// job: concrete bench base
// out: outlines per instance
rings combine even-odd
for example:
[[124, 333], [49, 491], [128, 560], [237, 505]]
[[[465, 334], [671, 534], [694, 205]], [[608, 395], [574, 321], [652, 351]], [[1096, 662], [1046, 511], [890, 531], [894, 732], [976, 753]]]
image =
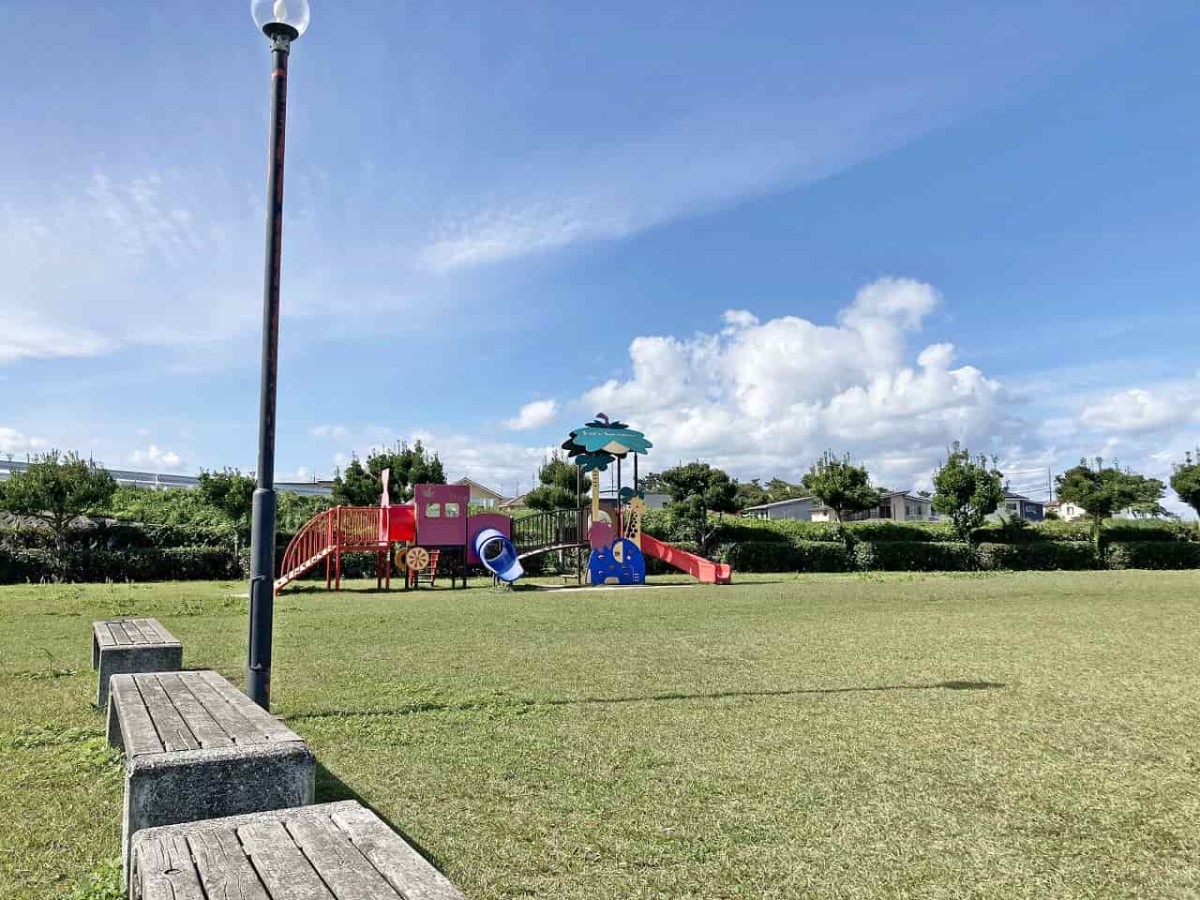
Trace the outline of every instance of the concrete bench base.
[[107, 705], [111, 675], [145, 672], [176, 671], [183, 668], [181, 643], [154, 618], [93, 621], [92, 667], [98, 671], [97, 704], [103, 710]]
[[463, 900], [463, 895], [435, 868], [379, 818], [354, 801], [334, 803], [149, 829], [133, 836], [131, 900], [203, 900], [207, 898], [251, 898], [261, 900]]
[[108, 730], [109, 742], [125, 751], [125, 782], [123, 820], [123, 859], [128, 873], [130, 839], [139, 829], [305, 805], [314, 800], [315, 760], [303, 740], [255, 704], [214, 671], [114, 675], [111, 684]]

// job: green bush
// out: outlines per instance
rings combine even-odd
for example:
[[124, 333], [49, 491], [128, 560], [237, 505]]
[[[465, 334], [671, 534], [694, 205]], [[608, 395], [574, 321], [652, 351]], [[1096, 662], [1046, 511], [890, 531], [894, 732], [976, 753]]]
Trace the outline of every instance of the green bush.
[[229, 549], [206, 547], [177, 547], [179, 548], [114, 550], [102, 549], [66, 549], [61, 554], [47, 549], [18, 549], [0, 548], [0, 583], [55, 581], [78, 582], [134, 581], [219, 580], [238, 577], [240, 573], [237, 561]]
[[735, 572], [757, 573], [766, 572], [794, 572], [799, 570], [801, 555], [794, 544], [782, 541], [749, 541], [722, 545], [714, 555], [731, 566]]
[[1019, 544], [983, 543], [976, 548], [976, 556], [978, 567], [983, 570], [1085, 570], [1098, 568], [1097, 561], [1092, 545], [1088, 542], [1062, 540], [1058, 541], [1043, 540]]
[[804, 540], [795, 542], [794, 546], [798, 557], [798, 570], [802, 572], [843, 572], [850, 571], [852, 567], [850, 555], [844, 544], [827, 541], [812, 541]]
[[963, 543], [944, 541], [859, 541], [851, 551], [851, 560], [855, 569], [862, 571], [969, 571], [975, 568], [975, 558], [971, 548]]
[[1105, 549], [1105, 563], [1109, 569], [1183, 569], [1200, 568], [1200, 543], [1152, 539], [1148, 540], [1118, 542], [1109, 544]]
[[948, 523], [901, 522], [885, 520], [848, 523], [846, 527], [854, 540], [876, 543], [889, 542], [949, 542], [955, 540], [955, 534], [952, 526]]
[[[147, 525], [128, 523], [98, 523], [90, 526], [73, 528], [64, 535], [64, 547], [69, 550], [107, 550], [114, 551], [192, 547], [233, 548], [235, 534], [230, 526]], [[8, 528], [0, 530], [0, 547], [11, 549], [42, 549], [51, 550], [55, 548], [54, 535], [46, 528]]]
[[1189, 528], [1176, 521], [1119, 519], [1106, 521], [1102, 530], [1102, 538], [1106, 543], [1131, 542], [1147, 543], [1152, 542], [1175, 542], [1196, 540], [1197, 534], [1195, 528]]

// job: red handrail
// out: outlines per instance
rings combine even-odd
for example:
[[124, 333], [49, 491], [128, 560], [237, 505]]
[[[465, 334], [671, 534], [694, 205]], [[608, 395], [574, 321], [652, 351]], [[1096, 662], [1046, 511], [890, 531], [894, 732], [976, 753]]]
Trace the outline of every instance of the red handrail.
[[275, 587], [276, 592], [302, 575], [332, 553], [342, 551], [387, 549], [388, 544], [386, 511], [379, 507], [347, 507], [339, 506], [318, 514], [303, 526], [290, 541], [284, 553]]

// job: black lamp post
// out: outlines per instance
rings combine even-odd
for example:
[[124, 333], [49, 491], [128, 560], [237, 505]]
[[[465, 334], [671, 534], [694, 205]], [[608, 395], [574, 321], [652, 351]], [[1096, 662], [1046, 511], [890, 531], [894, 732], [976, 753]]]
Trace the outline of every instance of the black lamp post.
[[276, 505], [274, 482], [276, 397], [285, 134], [288, 57], [291, 43], [303, 34], [310, 21], [309, 0], [251, 0], [251, 12], [256, 24], [271, 41], [273, 54], [271, 130], [269, 155], [263, 337], [257, 482], [253, 498], [251, 544], [250, 621], [247, 680], [247, 695], [265, 709], [269, 709], [274, 588], [274, 560]]

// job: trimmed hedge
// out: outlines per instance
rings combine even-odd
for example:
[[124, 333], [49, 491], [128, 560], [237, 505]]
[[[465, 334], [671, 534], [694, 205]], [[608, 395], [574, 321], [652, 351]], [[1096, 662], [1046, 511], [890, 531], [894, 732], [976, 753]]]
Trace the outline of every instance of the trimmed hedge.
[[1171, 542], [1153, 539], [1147, 540], [1112, 543], [1105, 550], [1105, 565], [1111, 569], [1177, 569], [1200, 568], [1200, 543], [1179, 541]]
[[854, 546], [851, 557], [855, 568], [861, 571], [969, 571], [975, 568], [975, 558], [971, 547], [965, 544], [946, 541], [860, 541]]
[[979, 568], [986, 571], [1001, 570], [1084, 570], [1100, 568], [1091, 542], [1065, 541], [1045, 541], [1014, 544], [982, 543], [976, 549], [976, 559]]
[[750, 572], [844, 572], [850, 569], [849, 556], [843, 544], [824, 541], [797, 541], [793, 543], [777, 541], [754, 541], [722, 545], [713, 556], [719, 561], [729, 563], [735, 571]]
[[[127, 523], [101, 523], [70, 529], [64, 536], [64, 547], [69, 550], [106, 550], [113, 551], [202, 547], [213, 548], [232, 548], [235, 542], [235, 534], [231, 527], [159, 525], [146, 525]], [[0, 528], [0, 548], [8, 549], [55, 550], [55, 540], [52, 532], [45, 528]]]
[[221, 580], [240, 577], [240, 568], [231, 550], [211, 547], [180, 547], [163, 549], [105, 550], [80, 550], [68, 549], [59, 554], [52, 550], [0, 548], [0, 583], [56, 581], [81, 582], [132, 581]]

